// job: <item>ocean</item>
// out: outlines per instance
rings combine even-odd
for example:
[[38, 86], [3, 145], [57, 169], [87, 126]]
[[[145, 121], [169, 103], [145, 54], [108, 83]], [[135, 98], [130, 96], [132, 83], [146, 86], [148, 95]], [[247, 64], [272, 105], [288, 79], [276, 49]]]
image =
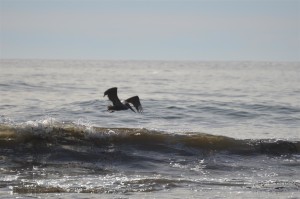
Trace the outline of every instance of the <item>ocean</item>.
[[[221, 62], [179, 61], [134, 61], [60, 60], [0, 60], [0, 198], [7, 198], [300, 198], [300, 62]], [[144, 111], [140, 114], [129, 110], [110, 113], [106, 107], [111, 104], [107, 97], [103, 97], [104, 92], [111, 87], [118, 87], [118, 97], [123, 100], [135, 95], [139, 96]]]

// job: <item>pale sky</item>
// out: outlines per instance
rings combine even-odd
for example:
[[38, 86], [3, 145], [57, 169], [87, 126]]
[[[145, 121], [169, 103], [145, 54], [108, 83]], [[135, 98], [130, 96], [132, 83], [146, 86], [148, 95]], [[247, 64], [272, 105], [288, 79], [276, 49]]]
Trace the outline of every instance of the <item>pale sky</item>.
[[300, 0], [171, 0], [147, 0], [141, 1], [109, 0], [0, 0], [0, 59], [10, 58], [41, 59], [87, 59], [124, 60], [173, 60], [240, 61], [244, 60], [251, 61], [300, 61]]

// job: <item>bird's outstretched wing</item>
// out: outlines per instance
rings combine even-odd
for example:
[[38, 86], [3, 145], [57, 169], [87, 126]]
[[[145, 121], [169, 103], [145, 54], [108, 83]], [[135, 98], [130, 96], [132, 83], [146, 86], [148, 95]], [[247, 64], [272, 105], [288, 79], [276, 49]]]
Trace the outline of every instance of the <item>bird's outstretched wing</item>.
[[139, 113], [143, 112], [143, 110], [142, 106], [140, 102], [140, 100], [138, 96], [134, 96], [134, 97], [129, 98], [125, 100], [127, 102], [133, 104], [133, 105]]
[[106, 94], [111, 102], [112, 100], [112, 102], [114, 106], [118, 105], [122, 104], [121, 103], [117, 95], [117, 87], [112, 87], [114, 88], [111, 88], [107, 90], [104, 92], [104, 96], [106, 96]]

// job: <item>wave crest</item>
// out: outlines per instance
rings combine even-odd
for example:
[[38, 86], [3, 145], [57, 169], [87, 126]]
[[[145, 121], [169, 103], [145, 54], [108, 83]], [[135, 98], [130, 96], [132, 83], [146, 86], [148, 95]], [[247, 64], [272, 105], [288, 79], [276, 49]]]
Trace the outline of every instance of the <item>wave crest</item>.
[[156, 150], [165, 148], [165, 151], [176, 149], [185, 150], [195, 149], [218, 152], [224, 151], [233, 153], [246, 154], [262, 153], [279, 155], [284, 154], [298, 153], [300, 148], [300, 142], [283, 140], [241, 140], [228, 137], [195, 132], [175, 133], [169, 133], [160, 131], [141, 128], [114, 128], [96, 127], [89, 125], [85, 125], [70, 123], [61, 123], [54, 120], [44, 120], [37, 122], [28, 122], [20, 124], [4, 124], [0, 125], [0, 139], [1, 147], [16, 147], [25, 144], [39, 145], [44, 144], [49, 144], [57, 146], [64, 145], [71, 145], [75, 147], [87, 146], [104, 147], [112, 144], [138, 148], [147, 148], [147, 150]]

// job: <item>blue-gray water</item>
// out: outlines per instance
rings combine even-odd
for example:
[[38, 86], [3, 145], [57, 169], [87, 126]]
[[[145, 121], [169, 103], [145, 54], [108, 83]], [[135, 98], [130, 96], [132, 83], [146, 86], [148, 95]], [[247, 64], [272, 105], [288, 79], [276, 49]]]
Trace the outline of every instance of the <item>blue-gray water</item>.
[[[228, 197], [265, 198], [297, 198], [300, 192], [300, 63], [250, 62], [176, 62], [154, 61], [94, 61], [0, 60], [0, 198], [28, 197], [39, 198], [162, 198], [224, 198]], [[144, 114], [138, 114], [128, 111], [109, 113], [106, 108], [110, 103], [107, 98], [103, 98], [103, 93], [106, 89], [117, 86], [120, 99], [125, 99], [138, 94], [144, 109]]]

